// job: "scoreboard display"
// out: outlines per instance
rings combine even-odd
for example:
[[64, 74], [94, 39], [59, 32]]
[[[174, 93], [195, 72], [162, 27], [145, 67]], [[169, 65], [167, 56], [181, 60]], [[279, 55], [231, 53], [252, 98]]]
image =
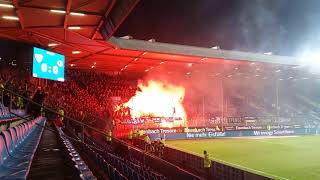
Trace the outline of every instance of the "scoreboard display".
[[33, 77], [39, 78], [50, 79], [50, 80], [63, 81], [65, 80], [64, 76], [65, 66], [65, 56], [60, 54], [43, 49], [38, 48], [34, 47], [33, 50], [33, 66], [32, 73]]

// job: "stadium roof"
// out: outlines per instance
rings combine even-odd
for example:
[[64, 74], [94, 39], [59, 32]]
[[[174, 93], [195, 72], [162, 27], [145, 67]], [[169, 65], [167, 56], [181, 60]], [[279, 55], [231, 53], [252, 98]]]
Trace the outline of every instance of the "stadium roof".
[[82, 69], [89, 69], [94, 68], [98, 71], [107, 71], [116, 72], [120, 71], [129, 72], [147, 72], [159, 66], [167, 66], [168, 69], [193, 64], [201, 64], [206, 66], [227, 63], [234, 65], [242, 64], [247, 65], [252, 61], [263, 63], [276, 63], [288, 65], [298, 65], [298, 60], [294, 58], [281, 56], [250, 53], [246, 52], [230, 51], [218, 49], [196, 47], [163, 43], [156, 42], [153, 40], [149, 41], [135, 40], [129, 37], [125, 38], [119, 38], [111, 37], [138, 2], [138, 0], [97, 0], [93, 1], [87, 0], [52, 0], [48, 1], [34, 0], [20, 0], [6, 1], [0, 0], [0, 37], [28, 43], [37, 46], [46, 48], [65, 55], [69, 66]]

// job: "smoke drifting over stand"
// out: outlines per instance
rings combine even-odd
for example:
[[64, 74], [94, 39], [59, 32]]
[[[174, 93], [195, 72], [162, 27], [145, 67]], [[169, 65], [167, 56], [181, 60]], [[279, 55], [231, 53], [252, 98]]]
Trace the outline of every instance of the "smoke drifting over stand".
[[151, 0], [141, 0], [141, 2], [120, 28], [115, 36], [124, 36], [129, 34], [135, 39], [147, 40], [153, 38], [158, 42], [164, 42], [197, 46], [208, 47], [219, 46], [223, 49], [232, 50], [239, 50], [251, 52], [272, 52], [279, 55], [294, 56], [299, 55], [302, 47], [308, 46], [315, 47], [319, 47], [319, 37], [320, 28], [318, 21], [320, 17], [319, 11], [320, 1], [316, 0], [300, 1], [302, 0], [223, 0], [212, 0], [190, 1], [181, 1], [163, 0], [159, 1]]

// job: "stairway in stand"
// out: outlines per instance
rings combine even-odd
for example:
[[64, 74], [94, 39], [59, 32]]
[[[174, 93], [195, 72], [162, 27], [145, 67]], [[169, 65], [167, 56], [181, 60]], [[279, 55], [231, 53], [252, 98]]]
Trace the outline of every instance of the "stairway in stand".
[[[62, 179], [66, 180], [70, 179], [70, 180], [75, 178], [70, 169], [74, 169], [74, 167], [67, 165], [70, 164], [66, 162], [65, 154], [63, 151], [63, 146], [58, 140], [55, 132], [53, 132], [47, 129], [44, 129], [41, 139], [40, 143], [34, 157], [28, 177], [28, 179], [47, 179], [45, 180], [52, 179]], [[47, 122], [45, 126], [51, 129], [55, 129], [51, 122]]]

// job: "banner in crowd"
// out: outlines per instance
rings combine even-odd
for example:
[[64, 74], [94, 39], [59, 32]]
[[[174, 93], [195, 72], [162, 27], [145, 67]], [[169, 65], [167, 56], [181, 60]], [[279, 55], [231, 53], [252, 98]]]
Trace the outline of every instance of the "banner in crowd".
[[129, 119], [125, 120], [121, 120], [121, 123], [124, 124], [129, 124], [136, 125], [145, 123], [147, 121], [153, 121], [155, 123], [160, 123], [164, 121], [169, 122], [184, 120], [180, 117], [139, 117], [141, 118]]
[[255, 136], [282, 136], [301, 135], [314, 134], [318, 134], [318, 129], [314, 128], [298, 128], [294, 129], [286, 129], [264, 130], [259, 130], [239, 131], [240, 130], [235, 131], [213, 132], [209, 131], [209, 132], [190, 132], [168, 133], [157, 133], [149, 134], [150, 139], [154, 140], [162, 138], [169, 140], [186, 139], [194, 139], [209, 138], [213, 138], [234, 137]]
[[147, 134], [155, 134], [162, 133], [160, 134], [177, 133], [198, 133], [217, 132], [234, 131], [238, 131], [257, 130], [274, 130], [289, 129], [293, 129], [302, 128], [302, 126], [300, 125], [281, 125], [277, 126], [230, 126], [218, 127], [220, 126], [212, 127], [197, 127], [189, 128], [185, 127], [175, 128], [156, 128], [144, 129], [144, 133]]
[[283, 117], [269, 116], [252, 116], [234, 117], [225, 117], [223, 118], [218, 116], [216, 117], [213, 116], [208, 119], [208, 122], [211, 124], [231, 123], [254, 123], [263, 121], [264, 122], [274, 122], [279, 123], [286, 122], [290, 122], [294, 119], [292, 118]]

